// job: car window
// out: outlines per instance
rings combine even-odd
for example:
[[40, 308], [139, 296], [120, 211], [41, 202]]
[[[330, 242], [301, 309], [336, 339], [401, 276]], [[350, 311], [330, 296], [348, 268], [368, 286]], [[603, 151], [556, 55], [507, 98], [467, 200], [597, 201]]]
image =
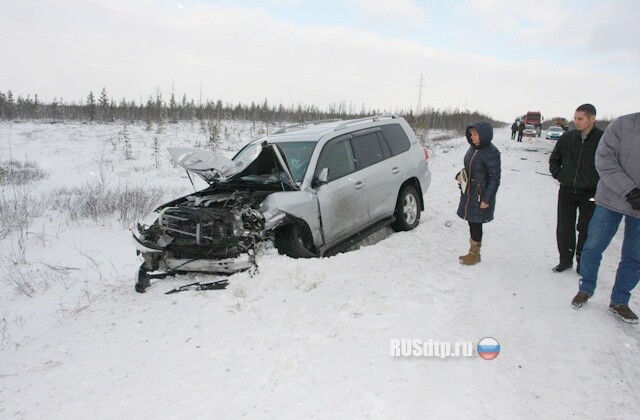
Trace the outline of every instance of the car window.
[[354, 155], [358, 169], [362, 169], [384, 160], [384, 155], [376, 132], [352, 138], [352, 143]]
[[329, 168], [328, 182], [342, 177], [355, 171], [355, 162], [351, 144], [348, 138], [344, 138], [344, 139], [327, 144], [323, 150], [317, 165], [316, 174], [317, 175], [325, 168]]
[[383, 152], [384, 159], [387, 159], [392, 156], [389, 146], [382, 133], [383, 132], [378, 132], [377, 134], [379, 142]]
[[316, 142], [279, 142], [278, 145], [284, 153], [286, 159], [293, 178], [298, 183], [302, 182], [310, 161], [311, 156], [315, 148]]
[[391, 151], [392, 155], [396, 155], [404, 152], [410, 149], [410, 142], [403, 128], [398, 124], [390, 124], [381, 126], [382, 133]]

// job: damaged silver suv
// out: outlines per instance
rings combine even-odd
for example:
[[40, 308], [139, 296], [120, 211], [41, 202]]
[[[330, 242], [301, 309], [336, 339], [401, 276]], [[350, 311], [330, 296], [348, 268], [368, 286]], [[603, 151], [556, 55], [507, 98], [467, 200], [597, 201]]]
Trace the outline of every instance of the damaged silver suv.
[[231, 160], [207, 150], [174, 148], [169, 150], [174, 162], [207, 181], [210, 187], [166, 203], [156, 209], [149, 225], [139, 224], [133, 235], [136, 248], [143, 261], [135, 288], [142, 293], [150, 284], [150, 279], [182, 272], [230, 273], [248, 269], [255, 265], [256, 245], [270, 239], [280, 253], [296, 258], [329, 256], [341, 251], [379, 228], [389, 225], [396, 231], [410, 230], [418, 225], [424, 205], [424, 196], [431, 182], [427, 151], [421, 145], [407, 122], [401, 117], [389, 115], [343, 121], [337, 120], [311, 122], [283, 128], [268, 136], [252, 141], [239, 151]]

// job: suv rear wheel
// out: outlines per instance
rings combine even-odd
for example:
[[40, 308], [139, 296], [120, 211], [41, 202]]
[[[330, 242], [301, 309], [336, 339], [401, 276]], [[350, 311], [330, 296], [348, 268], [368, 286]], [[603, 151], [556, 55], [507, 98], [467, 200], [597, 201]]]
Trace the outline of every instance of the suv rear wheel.
[[311, 240], [301, 227], [295, 223], [279, 228], [275, 233], [274, 244], [279, 253], [294, 258], [309, 258], [316, 257], [316, 254], [311, 251], [313, 247]]
[[411, 230], [419, 224], [420, 218], [420, 201], [417, 190], [412, 185], [406, 185], [400, 192], [397, 202], [394, 214], [396, 221], [390, 226], [396, 231], [406, 231]]

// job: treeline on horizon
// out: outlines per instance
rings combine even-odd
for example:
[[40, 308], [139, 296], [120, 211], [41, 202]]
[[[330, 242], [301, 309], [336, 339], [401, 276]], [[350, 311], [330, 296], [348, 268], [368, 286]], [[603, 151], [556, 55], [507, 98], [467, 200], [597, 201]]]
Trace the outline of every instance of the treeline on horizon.
[[176, 123], [180, 121], [207, 120], [245, 120], [270, 124], [297, 123], [327, 119], [351, 119], [383, 114], [395, 114], [403, 116], [414, 129], [442, 129], [463, 131], [469, 125], [480, 120], [491, 122], [495, 127], [506, 124], [475, 111], [455, 109], [449, 111], [427, 107], [418, 115], [414, 115], [413, 110], [391, 112], [384, 110], [362, 107], [358, 110], [351, 104], [347, 105], [344, 101], [323, 109], [313, 105], [271, 105], [266, 98], [262, 103], [246, 104], [207, 100], [203, 103], [198, 103], [184, 95], [179, 101], [172, 92], [168, 101], [164, 100], [159, 88], [154, 96], [150, 96], [145, 103], [137, 103], [124, 98], [117, 102], [108, 95], [104, 87], [98, 97], [91, 90], [83, 103], [68, 103], [55, 98], [47, 103], [40, 101], [38, 95], [15, 98], [11, 90], [4, 92], [0, 91], [0, 120], [6, 121], [21, 120], [42, 120], [58, 122], [71, 121], [94, 122], [117, 122], [126, 123], [145, 122], [148, 126], [152, 123]]

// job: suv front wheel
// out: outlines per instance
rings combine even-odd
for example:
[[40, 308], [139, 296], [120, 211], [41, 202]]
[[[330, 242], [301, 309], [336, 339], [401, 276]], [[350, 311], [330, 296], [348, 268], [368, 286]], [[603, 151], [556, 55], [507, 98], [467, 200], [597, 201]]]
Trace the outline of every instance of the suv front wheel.
[[397, 202], [394, 214], [396, 221], [390, 226], [396, 231], [406, 231], [411, 230], [419, 224], [420, 218], [420, 201], [417, 190], [412, 185], [406, 185], [400, 192]]
[[278, 229], [275, 233], [274, 244], [279, 253], [294, 258], [311, 258], [317, 256], [312, 250], [313, 246], [311, 239], [298, 224], [292, 223]]

